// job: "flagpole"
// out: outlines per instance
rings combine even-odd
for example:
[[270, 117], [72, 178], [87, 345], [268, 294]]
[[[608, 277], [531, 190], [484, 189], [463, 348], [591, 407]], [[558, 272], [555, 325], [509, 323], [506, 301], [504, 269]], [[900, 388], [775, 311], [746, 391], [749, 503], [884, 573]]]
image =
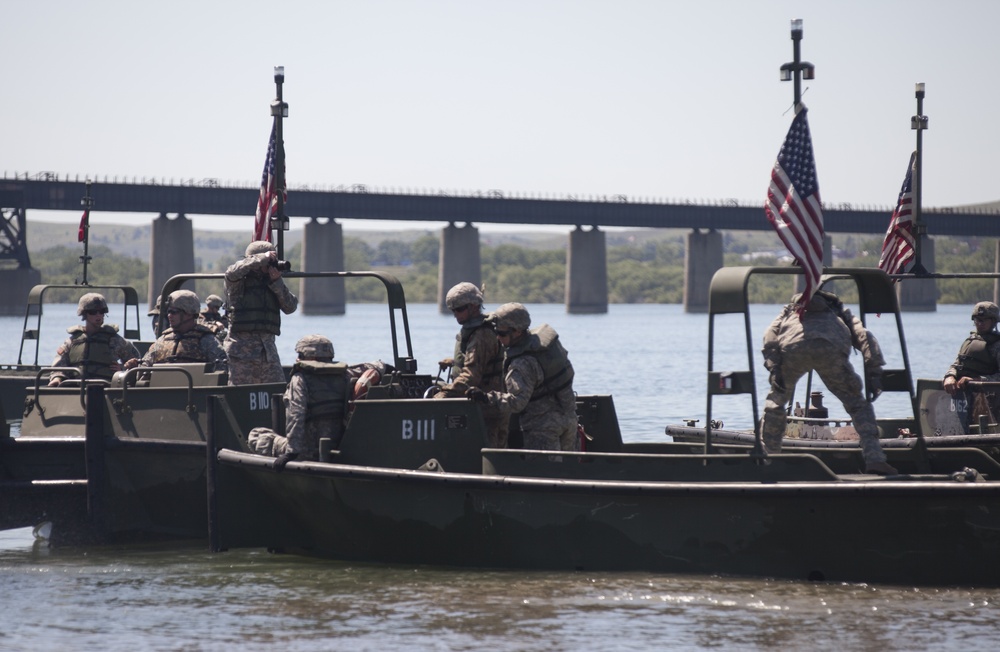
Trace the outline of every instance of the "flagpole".
[[793, 42], [793, 61], [782, 65], [780, 71], [782, 81], [794, 80], [794, 102], [793, 107], [797, 108], [801, 101], [801, 79], [809, 80], [814, 79], [815, 69], [814, 65], [800, 59], [800, 48], [803, 35], [803, 19], [792, 19], [791, 24], [791, 38]]
[[923, 238], [927, 231], [926, 225], [922, 218], [922, 131], [928, 128], [928, 117], [923, 114], [923, 101], [925, 94], [925, 86], [923, 82], [915, 84], [915, 95], [917, 102], [917, 114], [911, 117], [911, 129], [916, 130], [916, 154], [914, 163], [913, 184], [914, 254], [914, 265], [910, 273], [917, 275], [925, 275], [929, 273], [922, 264], [921, 253]]
[[274, 118], [275, 130], [275, 162], [276, 210], [267, 228], [277, 232], [274, 240], [279, 260], [283, 258], [283, 232], [289, 228], [289, 223], [284, 211], [285, 165], [285, 153], [283, 143], [283, 118], [288, 117], [288, 105], [283, 100], [284, 66], [274, 66], [274, 79], [276, 86], [276, 99], [271, 105], [271, 113]]
[[85, 196], [81, 199], [81, 203], [84, 208], [84, 215], [81, 226], [82, 234], [82, 240], [84, 244], [84, 254], [80, 257], [83, 267], [82, 285], [88, 285], [87, 272], [90, 259], [89, 252], [89, 214], [94, 205], [94, 201], [91, 195], [91, 181], [87, 179], [85, 187], [86, 187]]

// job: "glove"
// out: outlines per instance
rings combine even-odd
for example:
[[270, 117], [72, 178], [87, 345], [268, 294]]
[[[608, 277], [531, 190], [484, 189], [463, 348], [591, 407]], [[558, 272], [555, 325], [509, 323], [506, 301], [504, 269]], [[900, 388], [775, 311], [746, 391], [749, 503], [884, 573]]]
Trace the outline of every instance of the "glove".
[[869, 382], [868, 384], [870, 396], [870, 401], [873, 402], [880, 396], [883, 391], [882, 379], [881, 375], [874, 375], [869, 377]]
[[276, 472], [282, 472], [289, 461], [295, 460], [298, 456], [298, 452], [287, 452], [276, 458], [274, 462], [273, 467]]
[[470, 388], [466, 393], [466, 397], [470, 400], [484, 404], [488, 404], [489, 400], [485, 392], [477, 388]]

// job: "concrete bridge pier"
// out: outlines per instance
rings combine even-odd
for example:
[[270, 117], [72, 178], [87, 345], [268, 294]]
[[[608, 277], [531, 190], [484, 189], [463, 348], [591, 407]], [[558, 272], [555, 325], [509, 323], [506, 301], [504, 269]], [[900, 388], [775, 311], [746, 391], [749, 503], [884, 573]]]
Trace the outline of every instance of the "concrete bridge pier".
[[[302, 245], [302, 269], [306, 272], [344, 271], [343, 227], [332, 218], [323, 224], [314, 217], [305, 224]], [[303, 314], [344, 315], [346, 310], [346, 295], [344, 279], [302, 278], [299, 295], [299, 307]]]
[[169, 219], [166, 213], [161, 213], [152, 223], [150, 245], [148, 298], [150, 307], [154, 306], [165, 282], [172, 276], [178, 274], [195, 272], [192, 222], [183, 214], [178, 214], [175, 219]]
[[469, 223], [459, 227], [453, 222], [442, 230], [439, 257], [438, 300], [439, 310], [442, 314], [450, 314], [445, 302], [448, 289], [461, 282], [470, 282], [482, 288], [480, 245], [478, 228]]
[[606, 234], [595, 225], [588, 231], [584, 231], [581, 225], [577, 225], [575, 229], [569, 233], [565, 295], [566, 309], [569, 314], [602, 314], [608, 312], [608, 299]]
[[[936, 312], [936, 304], [938, 295], [936, 279], [925, 279], [923, 280], [907, 280], [897, 283], [897, 296], [901, 311], [908, 312]], [[936, 270], [934, 242], [930, 236], [922, 235], [920, 243], [921, 263], [928, 272], [932, 273]]]
[[709, 288], [711, 280], [715, 272], [724, 266], [722, 233], [711, 229], [706, 234], [697, 229], [687, 235], [685, 251], [684, 302], [685, 313], [708, 313]]
[[25, 312], [28, 295], [31, 288], [41, 283], [41, 276], [39, 270], [28, 267], [0, 271], [0, 315], [23, 315]]

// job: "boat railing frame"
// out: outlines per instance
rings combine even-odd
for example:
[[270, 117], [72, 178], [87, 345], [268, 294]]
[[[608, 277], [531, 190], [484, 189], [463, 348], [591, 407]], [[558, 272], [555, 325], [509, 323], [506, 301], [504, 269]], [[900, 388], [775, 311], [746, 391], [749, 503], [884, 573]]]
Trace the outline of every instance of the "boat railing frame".
[[[122, 293], [124, 301], [122, 328], [124, 338], [132, 341], [140, 339], [138, 293], [132, 286], [102, 284], [98, 285], [60, 284], [39, 284], [31, 288], [27, 300], [23, 325], [17, 365], [22, 367], [25, 342], [29, 340], [35, 340], [34, 362], [27, 365], [37, 368], [40, 345], [41, 323], [45, 294], [51, 290], [62, 289], [78, 290], [85, 293], [100, 290], [117, 290]], [[136, 327], [130, 328], [128, 315], [130, 310], [134, 310]], [[35, 316], [34, 328], [29, 328], [29, 321]]]
[[[754, 274], [787, 275], [803, 275], [802, 267], [745, 267], [722, 267], [713, 276], [709, 291], [709, 308], [707, 388], [705, 454], [714, 452], [712, 441], [712, 409], [714, 396], [722, 395], [751, 394], [755, 442], [751, 455], [765, 457], [761, 436], [760, 414], [755, 377], [755, 349], [750, 320], [748, 287], [750, 279]], [[917, 411], [911, 367], [893, 278], [879, 268], [824, 268], [820, 287], [831, 281], [846, 280], [854, 282], [858, 291], [859, 320], [867, 327], [867, 315], [894, 314], [898, 339], [902, 353], [903, 369], [884, 369], [882, 375], [882, 391], [908, 392], [914, 417]], [[714, 369], [715, 317], [727, 314], [739, 314], [743, 316], [748, 369], [735, 371]], [[864, 378], [866, 396], [871, 393], [871, 380], [866, 372]]]
[[[417, 373], [417, 361], [414, 359], [406, 307], [405, 295], [401, 282], [394, 276], [385, 272], [373, 271], [303, 272], [299, 271], [289, 271], [282, 274], [282, 278], [324, 278], [328, 279], [361, 278], [374, 278], [382, 282], [387, 294], [394, 364], [395, 369], [403, 373]], [[224, 280], [225, 273], [191, 273], [171, 276], [163, 285], [160, 298], [161, 306], [166, 306], [171, 293], [181, 288], [186, 282], [194, 280]], [[157, 337], [163, 332], [165, 320], [160, 320], [157, 329]], [[405, 346], [405, 354], [401, 354], [401, 346]]]

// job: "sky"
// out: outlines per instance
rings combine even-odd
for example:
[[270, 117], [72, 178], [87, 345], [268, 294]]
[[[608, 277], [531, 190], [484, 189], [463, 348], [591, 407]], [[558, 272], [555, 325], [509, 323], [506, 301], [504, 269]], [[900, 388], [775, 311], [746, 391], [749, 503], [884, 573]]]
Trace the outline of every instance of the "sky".
[[[271, 122], [268, 107], [275, 96], [274, 65], [285, 67], [284, 98], [290, 109], [284, 127], [290, 212], [294, 216], [294, 187], [366, 186], [404, 191], [477, 191], [580, 197], [623, 194], [636, 199], [764, 201], [771, 168], [792, 118], [793, 84], [779, 81], [780, 64], [793, 60], [790, 19], [803, 19], [802, 57], [816, 66], [816, 79], [803, 83], [823, 201], [892, 207], [917, 140], [909, 119], [916, 113], [915, 82], [926, 83], [923, 190], [925, 208], [1000, 201], [995, 153], [1000, 151], [1000, 130], [991, 125], [1000, 104], [1000, 85], [993, 67], [1000, 59], [1000, 3], [992, 0], [840, 0], [836, 2], [773, 0], [504, 0], [330, 0], [234, 1], [0, 0], [4, 17], [5, 100], [0, 103], [0, 166], [6, 176], [47, 171], [74, 177], [127, 177], [259, 183]], [[196, 228], [240, 229], [239, 219], [192, 216]], [[100, 215], [99, 203], [91, 223], [147, 220], [154, 216]], [[80, 219], [69, 215], [33, 212], [28, 220]], [[369, 224], [345, 220], [346, 232]]]

